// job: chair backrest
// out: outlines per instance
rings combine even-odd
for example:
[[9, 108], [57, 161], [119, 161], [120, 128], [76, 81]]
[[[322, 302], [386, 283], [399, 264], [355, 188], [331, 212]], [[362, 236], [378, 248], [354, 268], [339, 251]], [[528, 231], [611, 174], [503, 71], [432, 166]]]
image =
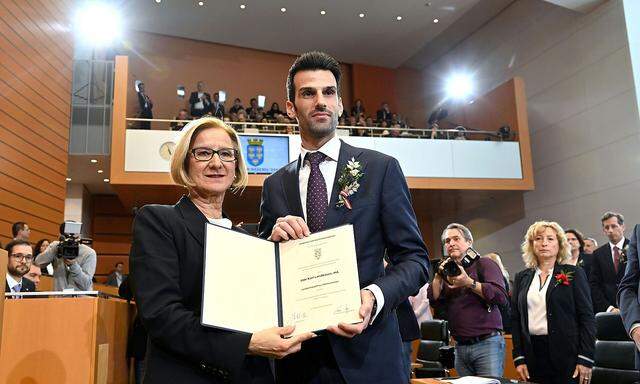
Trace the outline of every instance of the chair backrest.
[[449, 336], [448, 323], [446, 320], [436, 319], [431, 320], [427, 320], [421, 323], [420, 327], [422, 340], [441, 341], [445, 345], [449, 345]]
[[596, 316], [596, 339], [594, 358], [595, 362], [592, 377], [592, 384], [606, 383], [609, 384], [618, 384], [633, 383], [640, 380], [640, 374], [635, 368], [635, 344], [628, 336], [624, 327], [619, 313], [598, 313]]

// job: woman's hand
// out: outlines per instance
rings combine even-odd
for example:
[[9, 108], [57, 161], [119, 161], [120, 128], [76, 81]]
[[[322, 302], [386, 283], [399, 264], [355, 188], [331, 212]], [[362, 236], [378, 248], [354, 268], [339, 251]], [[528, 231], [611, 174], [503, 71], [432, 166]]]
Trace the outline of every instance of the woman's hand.
[[592, 369], [580, 364], [577, 364], [572, 377], [575, 378], [579, 376], [579, 380], [578, 383], [581, 384], [589, 384], [591, 380]]
[[519, 376], [522, 381], [528, 381], [530, 378], [527, 365], [525, 364], [521, 364], [516, 367], [516, 371], [518, 372]]
[[286, 339], [282, 337], [292, 334], [296, 326], [287, 326], [285, 327], [275, 327], [263, 330], [252, 334], [248, 349], [248, 353], [252, 355], [264, 356], [264, 357], [280, 359], [290, 354], [300, 351], [302, 342], [317, 336], [316, 334], [308, 332]]

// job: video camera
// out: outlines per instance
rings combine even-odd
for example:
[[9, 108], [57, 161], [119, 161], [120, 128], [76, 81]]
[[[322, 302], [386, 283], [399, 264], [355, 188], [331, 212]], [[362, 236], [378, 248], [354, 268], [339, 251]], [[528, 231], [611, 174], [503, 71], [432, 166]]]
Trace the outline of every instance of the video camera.
[[[438, 274], [445, 279], [448, 279], [448, 277], [454, 277], [460, 275], [462, 272], [457, 264], [453, 258], [447, 257], [441, 262], [439, 266], [436, 270]], [[471, 247], [469, 247], [466, 252], [460, 263], [461, 266], [466, 269], [473, 265], [480, 258], [480, 254]]]
[[60, 231], [61, 235], [59, 239], [59, 243], [57, 249], [57, 257], [71, 260], [79, 256], [79, 245], [81, 244], [82, 240], [80, 236], [82, 226], [82, 222], [76, 222], [66, 221], [60, 225]]

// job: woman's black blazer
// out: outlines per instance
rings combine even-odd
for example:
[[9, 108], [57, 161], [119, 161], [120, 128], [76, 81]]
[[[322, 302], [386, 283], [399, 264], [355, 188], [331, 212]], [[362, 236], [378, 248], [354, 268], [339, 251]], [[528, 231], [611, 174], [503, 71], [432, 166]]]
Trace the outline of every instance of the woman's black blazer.
[[[251, 335], [203, 327], [200, 322], [203, 284], [204, 232], [207, 219], [187, 197], [183, 196], [175, 206], [147, 205], [139, 210], [134, 222], [133, 237], [130, 260], [133, 290], [140, 316], [149, 336], [149, 340], [146, 357], [145, 384], [166, 383], [272, 383], [273, 379], [267, 358], [246, 356]], [[241, 255], [227, 255], [232, 258]]]
[[[550, 360], [558, 371], [569, 370], [573, 373], [576, 363], [592, 368], [595, 342], [595, 321], [589, 287], [586, 276], [582, 268], [569, 265], [562, 265], [556, 264], [552, 273], [546, 295], [548, 333], [550, 348]], [[527, 269], [518, 273], [515, 278], [512, 296], [512, 315], [513, 357], [515, 366], [523, 364], [535, 364], [528, 327], [528, 311], [527, 294], [531, 283], [535, 275], [535, 269]], [[562, 272], [568, 273], [572, 275], [569, 285], [557, 284], [556, 275]]]

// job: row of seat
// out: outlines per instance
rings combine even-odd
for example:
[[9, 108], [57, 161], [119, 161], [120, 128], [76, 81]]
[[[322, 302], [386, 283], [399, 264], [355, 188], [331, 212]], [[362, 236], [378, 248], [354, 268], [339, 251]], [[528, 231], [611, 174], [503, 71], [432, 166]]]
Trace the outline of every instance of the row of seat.
[[[629, 337], [623, 325], [620, 315], [616, 313], [597, 313], [596, 318], [596, 330], [595, 362], [592, 375], [592, 384], [630, 384], [640, 381], [640, 374], [635, 368], [635, 344]], [[421, 338], [416, 361], [419, 365], [414, 371], [416, 378], [447, 377], [450, 369], [454, 367], [454, 347], [450, 346], [450, 334], [447, 321], [443, 320], [428, 320], [421, 324]]]

